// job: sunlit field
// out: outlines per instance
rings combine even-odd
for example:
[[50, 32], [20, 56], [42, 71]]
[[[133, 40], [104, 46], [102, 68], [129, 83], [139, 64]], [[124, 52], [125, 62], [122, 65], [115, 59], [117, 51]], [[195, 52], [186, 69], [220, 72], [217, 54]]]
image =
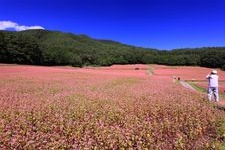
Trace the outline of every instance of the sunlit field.
[[[183, 66], [173, 66], [155, 65], [151, 65], [151, 67], [154, 71], [154, 74], [160, 76], [173, 76], [180, 77], [182, 81], [183, 80], [205, 80], [206, 82], [206, 76], [210, 73], [212, 69], [208, 68], [201, 67]], [[221, 69], [217, 69], [219, 77], [219, 79], [225, 81], [225, 72], [220, 70]]]
[[[152, 65], [151, 67], [153, 71], [156, 76], [170, 76], [171, 78], [175, 77], [178, 78], [179, 76], [180, 80], [182, 80], [186, 81], [191, 84], [197, 86], [201, 91], [205, 91], [206, 92], [208, 86], [208, 82], [206, 79], [206, 75], [209, 74], [212, 69], [208, 68], [201, 67], [197, 67], [181, 66], [183, 67], [176, 66], [170, 67], [172, 66], [154, 65]], [[219, 94], [220, 94], [222, 99], [224, 99], [225, 97], [225, 72], [220, 70], [221, 69], [217, 69], [219, 77]]]
[[[156, 65], [116, 65], [109, 67], [89, 67], [83, 68], [61, 67], [46, 67], [15, 65], [0, 65], [0, 149], [124, 149], [128, 148], [133, 149], [206, 149], [222, 147], [225, 131], [221, 129], [221, 121], [225, 116], [223, 111], [214, 106], [215, 104], [207, 101], [204, 93], [195, 92], [185, 88], [178, 83], [173, 81], [173, 75], [186, 80], [205, 80], [205, 76], [210, 72], [210, 69], [197, 67], [172, 67]], [[225, 78], [225, 72], [219, 71], [220, 79]]]

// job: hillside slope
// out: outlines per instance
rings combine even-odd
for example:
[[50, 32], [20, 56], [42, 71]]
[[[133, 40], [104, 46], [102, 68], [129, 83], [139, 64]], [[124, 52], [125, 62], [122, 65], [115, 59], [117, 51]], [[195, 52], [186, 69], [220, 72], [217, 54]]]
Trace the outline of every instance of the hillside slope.
[[[87, 65], [107, 65], [116, 64], [131, 63], [129, 64], [138, 63], [144, 63], [142, 56], [147, 53], [151, 55], [156, 53], [157, 50], [140, 48], [132, 46], [121, 44], [122, 43], [106, 40], [96, 40], [84, 35], [76, 35], [69, 33], [64, 33], [55, 31], [39, 30], [28, 30], [26, 31], [18, 32], [0, 31], [0, 44], [1, 48], [0, 59], [1, 62], [10, 63], [42, 64], [45, 65], [72, 65], [76, 66]], [[35, 54], [34, 58], [30, 56]]]
[[127, 45], [114, 41], [104, 39], [100, 40], [94, 39], [85, 35], [77, 35], [70, 33], [63, 33], [58, 31], [38, 30], [27, 30], [19, 32], [9, 31], [0, 31], [0, 63], [14, 63], [23, 64], [46, 65], [65, 65], [80, 66], [93, 65], [108, 66], [114, 64], [136, 64], [140, 63], [147, 64], [154, 63], [154, 64], [177, 65], [191, 65], [225, 69], [225, 47], [207, 47], [191, 49], [190, 48], [173, 50], [169, 51], [153, 49], [149, 48], [150, 49]]

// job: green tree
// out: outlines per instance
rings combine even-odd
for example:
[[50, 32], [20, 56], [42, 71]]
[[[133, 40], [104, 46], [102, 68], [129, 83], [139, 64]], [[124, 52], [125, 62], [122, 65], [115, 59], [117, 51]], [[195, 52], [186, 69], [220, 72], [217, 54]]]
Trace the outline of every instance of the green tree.
[[6, 45], [5, 36], [3, 32], [0, 32], [0, 61], [6, 63], [8, 62], [8, 56], [6, 48]]

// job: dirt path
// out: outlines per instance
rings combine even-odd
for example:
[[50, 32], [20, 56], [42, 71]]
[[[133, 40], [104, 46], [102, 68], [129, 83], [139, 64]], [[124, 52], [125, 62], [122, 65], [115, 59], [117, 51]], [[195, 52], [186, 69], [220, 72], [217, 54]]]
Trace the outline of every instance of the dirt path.
[[184, 86], [184, 87], [189, 89], [193, 91], [196, 91], [196, 89], [195, 89], [188, 83], [184, 81], [180, 81], [181, 85]]

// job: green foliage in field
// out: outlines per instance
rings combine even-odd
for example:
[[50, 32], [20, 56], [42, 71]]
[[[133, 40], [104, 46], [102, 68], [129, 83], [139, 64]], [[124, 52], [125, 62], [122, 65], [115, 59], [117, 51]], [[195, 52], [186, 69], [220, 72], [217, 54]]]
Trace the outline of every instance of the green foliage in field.
[[203, 88], [199, 86], [192, 82], [189, 82], [190, 85], [196, 90], [200, 92], [206, 92], [206, 89]]
[[7, 63], [31, 64], [38, 65], [60, 65], [85, 66], [89, 65], [106, 66], [114, 64], [135, 64], [139, 63], [150, 64], [181, 65], [197, 65], [207, 67], [220, 68], [225, 69], [225, 47], [207, 47], [191, 49], [188, 48], [184, 49], [178, 49], [170, 51], [167, 51], [137, 47], [123, 44], [118, 42], [107, 40], [97, 40], [84, 35], [76, 35], [69, 33], [64, 33], [55, 31], [41, 30], [29, 30], [25, 31], [17, 32], [4, 31], [0, 31], [0, 63]]

